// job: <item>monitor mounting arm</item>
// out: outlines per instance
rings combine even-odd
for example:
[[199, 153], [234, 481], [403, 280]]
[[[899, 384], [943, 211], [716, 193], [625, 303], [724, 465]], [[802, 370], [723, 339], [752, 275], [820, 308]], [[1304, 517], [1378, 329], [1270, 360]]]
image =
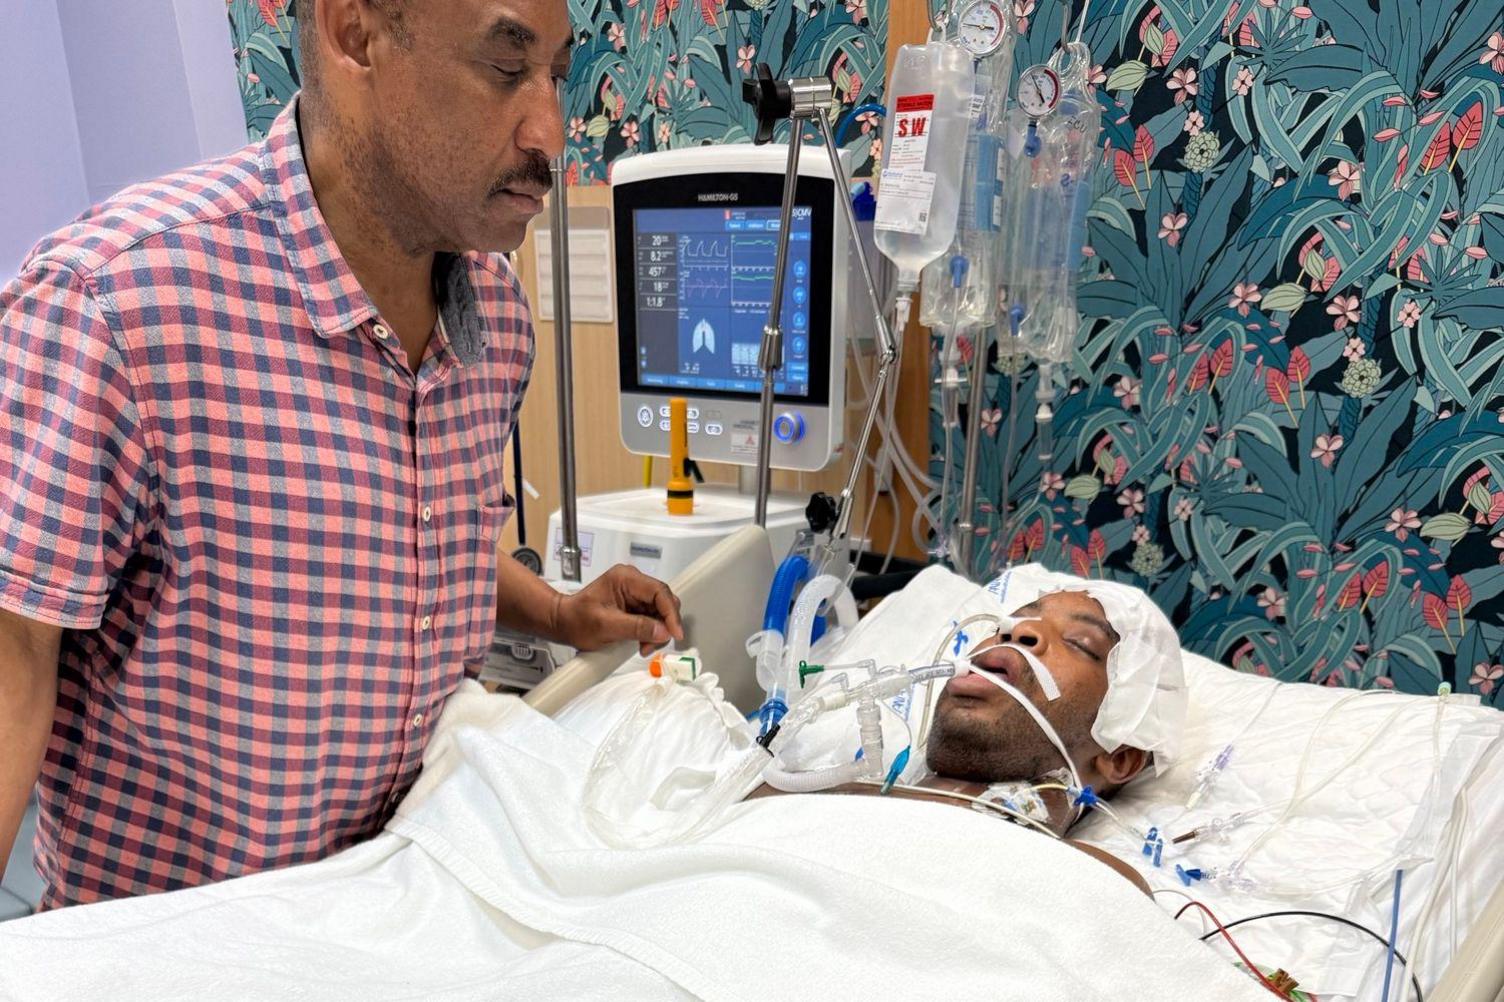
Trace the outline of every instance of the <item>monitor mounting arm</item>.
[[[868, 408], [845, 485], [835, 501], [817, 494], [810, 507], [812, 525], [818, 532], [826, 526], [814, 526], [816, 512], [822, 512], [820, 521], [829, 525], [833, 545], [847, 537], [853, 513], [854, 498], [865, 455], [897, 352], [860, 238], [850, 197], [850, 183], [843, 167], [830, 120], [833, 89], [828, 78], [774, 79], [766, 63], [758, 64], [756, 79], [743, 80], [743, 100], [754, 108], [758, 121], [754, 142], [760, 145], [771, 141], [777, 121], [791, 119], [788, 157], [784, 183], [773, 290], [759, 355], [759, 364], [763, 377], [760, 402], [755, 523], [765, 527], [771, 480], [771, 436], [776, 372], [783, 366], [781, 316], [783, 289], [802, 140], [801, 122], [814, 120], [824, 141], [837, 187], [836, 194], [852, 251], [855, 255], [874, 316], [879, 349], [878, 368]], [[845, 363], [832, 359], [832, 365]]]

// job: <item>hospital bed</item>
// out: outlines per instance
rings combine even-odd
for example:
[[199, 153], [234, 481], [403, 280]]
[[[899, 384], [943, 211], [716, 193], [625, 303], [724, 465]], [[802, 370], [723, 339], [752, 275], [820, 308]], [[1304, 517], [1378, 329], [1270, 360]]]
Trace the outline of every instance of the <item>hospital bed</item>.
[[[746, 648], [746, 639], [760, 628], [763, 606], [775, 570], [767, 536], [757, 527], [748, 527], [722, 542], [672, 583], [681, 600], [688, 634], [708, 665], [717, 671], [727, 698], [745, 713], [756, 709], [762, 698]], [[1504, 881], [1495, 876], [1497, 886], [1473, 921], [1447, 969], [1425, 997], [1432, 1002], [1504, 1002]], [[585, 690], [617, 671], [636, 652], [633, 644], [626, 644], [582, 656], [563, 666], [525, 698], [539, 711], [552, 715]], [[1492, 776], [1504, 781], [1504, 763], [1495, 762]], [[1485, 796], [1498, 790], [1497, 782], [1484, 785]]]

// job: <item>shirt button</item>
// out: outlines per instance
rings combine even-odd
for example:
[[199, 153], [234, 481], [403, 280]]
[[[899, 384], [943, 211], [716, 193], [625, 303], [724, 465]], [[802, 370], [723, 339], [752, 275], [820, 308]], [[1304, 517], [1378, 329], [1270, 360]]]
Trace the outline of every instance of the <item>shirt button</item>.
[[420, 624], [420, 629], [427, 631], [429, 629], [432, 623], [432, 619], [431, 615], [425, 615]]
[[431, 519], [432, 511], [431, 506], [425, 505], [422, 510], [422, 520], [427, 524]]
[[390, 333], [389, 329], [383, 324], [377, 323], [373, 328], [373, 332], [376, 337], [381, 340], [385, 340], [389, 337]]
[[411, 726], [415, 729], [422, 726], [425, 718], [423, 713], [420, 712], [414, 715], [411, 722]]

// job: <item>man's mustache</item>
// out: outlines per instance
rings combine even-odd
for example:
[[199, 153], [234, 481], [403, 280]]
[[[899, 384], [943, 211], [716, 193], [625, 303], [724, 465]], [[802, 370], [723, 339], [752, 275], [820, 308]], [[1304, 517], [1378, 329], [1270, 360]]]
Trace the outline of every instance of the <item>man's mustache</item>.
[[548, 160], [540, 156], [530, 155], [524, 164], [506, 171], [493, 184], [490, 195], [495, 196], [503, 193], [506, 189], [520, 187], [530, 189], [541, 189], [545, 192], [551, 189], [552, 179]]

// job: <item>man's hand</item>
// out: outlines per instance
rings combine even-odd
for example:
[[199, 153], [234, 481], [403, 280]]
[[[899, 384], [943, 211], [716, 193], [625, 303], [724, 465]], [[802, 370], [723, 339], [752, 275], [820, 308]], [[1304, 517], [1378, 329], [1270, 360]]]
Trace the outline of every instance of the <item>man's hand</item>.
[[667, 585], [627, 565], [617, 565], [573, 595], [560, 595], [555, 605], [550, 632], [564, 642], [581, 650], [593, 650], [624, 639], [636, 640], [644, 656], [672, 639], [681, 643], [685, 638], [679, 610], [680, 602]]

